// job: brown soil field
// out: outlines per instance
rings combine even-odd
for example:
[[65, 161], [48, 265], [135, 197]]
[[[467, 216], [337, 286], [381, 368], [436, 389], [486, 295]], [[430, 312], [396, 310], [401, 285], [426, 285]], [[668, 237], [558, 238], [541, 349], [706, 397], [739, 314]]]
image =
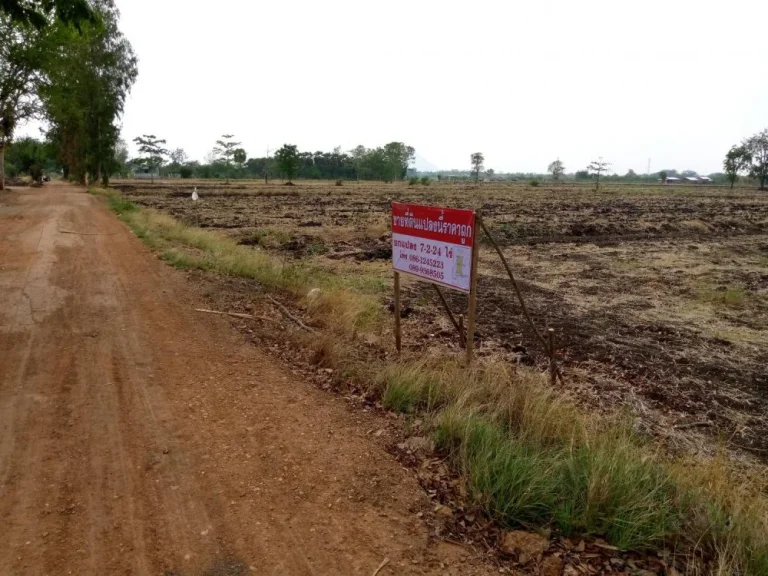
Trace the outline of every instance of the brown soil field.
[[[768, 196], [755, 190], [675, 186], [608, 186], [595, 193], [591, 187], [563, 185], [532, 188], [521, 184], [483, 183], [478, 185], [435, 183], [428, 187], [402, 184], [301, 182], [290, 188], [279, 183], [176, 181], [172, 182], [118, 182], [114, 186], [134, 202], [164, 211], [189, 224], [220, 230], [245, 244], [358, 278], [365, 289], [380, 291], [384, 306], [391, 304], [389, 202], [393, 200], [478, 209], [502, 247], [523, 289], [529, 307], [540, 328], [555, 328], [566, 377], [566, 392], [583, 405], [601, 411], [630, 408], [639, 428], [667, 442], [671, 450], [713, 452], [719, 444], [763, 461], [768, 455], [768, 330]], [[524, 320], [505, 273], [489, 243], [482, 244], [479, 285], [478, 354], [501, 354], [512, 361], [545, 365], [545, 359]], [[415, 352], [434, 346], [458, 348], [457, 339], [430, 286], [416, 281], [405, 281], [404, 345]], [[247, 287], [232, 281], [224, 285], [233, 291], [230, 302], [247, 301]], [[448, 300], [456, 312], [466, 311], [466, 296], [451, 292]], [[189, 197], [195, 186], [201, 199], [194, 203]]]

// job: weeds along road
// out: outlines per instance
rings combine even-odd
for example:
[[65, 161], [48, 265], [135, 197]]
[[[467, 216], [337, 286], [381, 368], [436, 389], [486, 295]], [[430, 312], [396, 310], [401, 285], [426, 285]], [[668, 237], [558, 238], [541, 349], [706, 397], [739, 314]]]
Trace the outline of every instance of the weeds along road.
[[0, 574], [171, 574], [175, 575], [306, 574], [371, 574], [386, 556], [391, 560], [379, 574], [486, 574], [492, 569], [474, 561], [460, 562], [466, 551], [432, 541], [415, 513], [424, 506], [424, 496], [415, 481], [366, 434], [365, 425], [338, 400], [294, 378], [234, 332], [225, 318], [194, 313], [196, 297], [181, 274], [158, 261], [98, 200], [78, 188], [52, 184], [43, 189], [0, 192]]

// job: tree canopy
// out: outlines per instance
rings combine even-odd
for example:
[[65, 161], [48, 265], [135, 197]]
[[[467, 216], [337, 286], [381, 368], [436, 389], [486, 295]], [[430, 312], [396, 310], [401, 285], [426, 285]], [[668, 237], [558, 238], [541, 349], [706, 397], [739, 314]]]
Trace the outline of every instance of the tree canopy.
[[565, 172], [565, 167], [563, 162], [559, 158], [549, 164], [547, 171], [552, 174], [552, 178], [556, 181], [560, 179]]
[[275, 154], [278, 170], [283, 174], [284, 174], [288, 181], [290, 183], [296, 174], [299, 164], [299, 153], [296, 145], [284, 144]]
[[0, 14], [6, 14], [12, 23], [31, 26], [39, 30], [51, 25], [55, 20], [75, 26], [79, 31], [85, 22], [92, 24], [96, 22], [96, 14], [87, 0], [0, 0]]

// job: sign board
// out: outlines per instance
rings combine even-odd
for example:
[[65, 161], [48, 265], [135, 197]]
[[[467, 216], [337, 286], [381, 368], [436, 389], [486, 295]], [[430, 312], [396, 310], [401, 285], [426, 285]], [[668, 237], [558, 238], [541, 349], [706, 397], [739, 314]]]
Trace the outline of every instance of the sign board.
[[469, 293], [471, 289], [473, 246], [475, 239], [475, 211], [434, 207], [392, 202], [392, 241], [393, 267], [396, 272], [406, 273], [431, 282]]

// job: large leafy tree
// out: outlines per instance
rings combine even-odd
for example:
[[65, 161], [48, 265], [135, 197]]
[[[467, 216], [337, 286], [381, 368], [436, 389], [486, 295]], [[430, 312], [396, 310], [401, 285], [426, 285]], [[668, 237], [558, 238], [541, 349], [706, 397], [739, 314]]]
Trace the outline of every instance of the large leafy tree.
[[137, 76], [137, 59], [130, 44], [118, 28], [119, 13], [112, 0], [90, 0], [97, 17], [96, 21], [83, 23], [81, 33], [68, 26], [60, 26], [47, 38], [50, 56], [45, 68], [44, 80], [39, 91], [45, 116], [50, 126], [49, 137], [57, 147], [60, 161], [64, 167], [65, 174], [81, 182], [100, 179], [106, 184], [111, 173], [116, 169], [115, 152], [119, 136], [119, 120], [128, 93]]
[[750, 162], [749, 151], [743, 146], [733, 146], [727, 153], [723, 163], [724, 170], [732, 189], [737, 179], [740, 172], [747, 168]]
[[299, 153], [296, 145], [292, 145], [284, 144], [275, 154], [275, 158], [278, 170], [285, 175], [285, 176], [290, 184], [294, 176], [295, 176], [299, 166]]
[[747, 165], [750, 177], [755, 178], [760, 184], [760, 189], [764, 191], [766, 181], [768, 178], [768, 128], [748, 138], [741, 144], [746, 152], [748, 161]]
[[385, 160], [388, 170], [389, 179], [394, 180], [401, 180], [406, 177], [408, 168], [410, 164], [415, 158], [415, 149], [400, 142], [392, 142], [385, 145], [383, 151]]
[[43, 33], [29, 26], [20, 25], [12, 20], [7, 14], [0, 12], [0, 190], [4, 189], [4, 153], [11, 143], [17, 126], [32, 118], [38, 113], [39, 105], [37, 94], [46, 53]]

